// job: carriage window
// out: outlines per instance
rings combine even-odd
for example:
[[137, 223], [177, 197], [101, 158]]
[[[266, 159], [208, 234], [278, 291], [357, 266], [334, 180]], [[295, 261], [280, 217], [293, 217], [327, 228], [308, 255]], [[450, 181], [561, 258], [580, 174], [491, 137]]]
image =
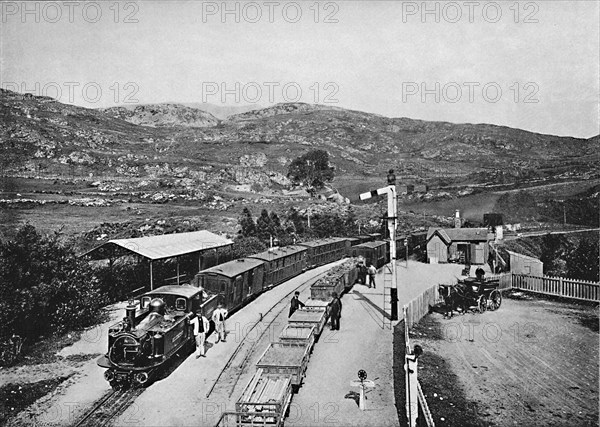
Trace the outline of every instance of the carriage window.
[[149, 297], [143, 297], [141, 300], [141, 307], [142, 309], [148, 307], [151, 300], [151, 298]]
[[175, 302], [175, 309], [177, 310], [181, 310], [185, 311], [187, 308], [187, 302], [185, 298], [177, 298]]

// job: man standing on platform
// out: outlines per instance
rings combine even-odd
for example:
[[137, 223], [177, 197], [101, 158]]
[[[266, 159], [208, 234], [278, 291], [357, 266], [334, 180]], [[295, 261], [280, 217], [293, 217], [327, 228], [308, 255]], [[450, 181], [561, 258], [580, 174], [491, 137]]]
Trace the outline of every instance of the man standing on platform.
[[202, 311], [199, 309], [196, 313], [196, 317], [190, 322], [194, 328], [193, 332], [195, 337], [197, 349], [196, 350], [196, 358], [205, 357], [205, 342], [206, 334], [210, 327], [208, 319], [202, 315]]
[[290, 303], [290, 308], [288, 317], [291, 317], [296, 310], [300, 307], [305, 307], [305, 304], [298, 299], [299, 295], [299, 291], [296, 291]]
[[332, 295], [333, 299], [330, 305], [331, 329], [332, 330], [340, 330], [340, 320], [341, 316], [342, 304], [336, 292], [333, 292]]
[[377, 271], [375, 267], [371, 264], [370, 264], [368, 269], [369, 281], [369, 288], [374, 287], [372, 288], [376, 288], [375, 278]]
[[213, 311], [212, 319], [215, 325], [215, 329], [217, 337], [216, 344], [221, 340], [225, 343], [225, 320], [229, 312], [224, 308], [222, 303], [219, 303], [217, 309]]

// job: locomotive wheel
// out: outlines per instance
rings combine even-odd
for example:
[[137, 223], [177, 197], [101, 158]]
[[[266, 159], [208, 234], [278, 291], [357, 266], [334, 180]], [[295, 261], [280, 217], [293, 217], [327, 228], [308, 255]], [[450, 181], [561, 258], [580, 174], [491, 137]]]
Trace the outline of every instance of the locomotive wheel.
[[491, 311], [493, 311], [497, 310], [500, 306], [502, 301], [502, 297], [500, 292], [497, 290], [495, 290], [491, 292], [489, 299], [489, 307]]
[[485, 295], [481, 295], [478, 300], [478, 309], [480, 313], [484, 313], [486, 310], [488, 301], [486, 296]]

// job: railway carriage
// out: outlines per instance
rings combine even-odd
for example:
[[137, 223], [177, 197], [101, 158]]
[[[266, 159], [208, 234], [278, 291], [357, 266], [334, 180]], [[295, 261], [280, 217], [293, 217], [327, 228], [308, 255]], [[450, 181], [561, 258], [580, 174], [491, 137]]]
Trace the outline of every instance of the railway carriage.
[[270, 249], [261, 253], [248, 256], [251, 258], [260, 260], [265, 263], [265, 270], [263, 284], [263, 290], [270, 288], [302, 273], [307, 267], [307, 248], [300, 246], [284, 246]]
[[381, 241], [373, 241], [360, 244], [355, 246], [357, 252], [357, 256], [361, 256], [365, 258], [366, 262], [366, 265], [373, 264], [376, 268], [380, 268], [387, 263], [388, 248], [387, 250], [389, 242]]
[[183, 286], [162, 286], [141, 296], [140, 305], [127, 307], [124, 319], [110, 327], [108, 333], [108, 352], [97, 360], [97, 364], [106, 369], [104, 376], [113, 388], [122, 388], [128, 386], [144, 386], [151, 382], [157, 370], [179, 351], [186, 348], [191, 349], [194, 343], [193, 328], [190, 322], [194, 316], [194, 311], [201, 307], [207, 309], [217, 303], [214, 297], [208, 298], [201, 289], [187, 285]]
[[230, 312], [240, 307], [248, 300], [259, 294], [263, 289], [263, 283], [265, 275], [265, 262], [261, 260], [252, 258], [243, 258], [221, 264], [199, 272], [195, 277], [193, 283], [196, 287], [201, 287], [210, 294], [217, 294], [222, 296], [222, 301]]
[[341, 259], [347, 255], [347, 239], [343, 238], [328, 238], [309, 242], [299, 243], [298, 245], [303, 246], [307, 248], [307, 267], [312, 268], [332, 262]]

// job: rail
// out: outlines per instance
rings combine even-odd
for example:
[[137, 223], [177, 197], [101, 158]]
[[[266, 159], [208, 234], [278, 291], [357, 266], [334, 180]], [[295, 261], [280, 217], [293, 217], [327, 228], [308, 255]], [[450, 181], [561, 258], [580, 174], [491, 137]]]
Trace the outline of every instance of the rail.
[[592, 301], [596, 302], [600, 301], [600, 283], [560, 277], [520, 275], [521, 274], [511, 274], [511, 288], [516, 289], [553, 296], [557, 296], [586, 301]]

